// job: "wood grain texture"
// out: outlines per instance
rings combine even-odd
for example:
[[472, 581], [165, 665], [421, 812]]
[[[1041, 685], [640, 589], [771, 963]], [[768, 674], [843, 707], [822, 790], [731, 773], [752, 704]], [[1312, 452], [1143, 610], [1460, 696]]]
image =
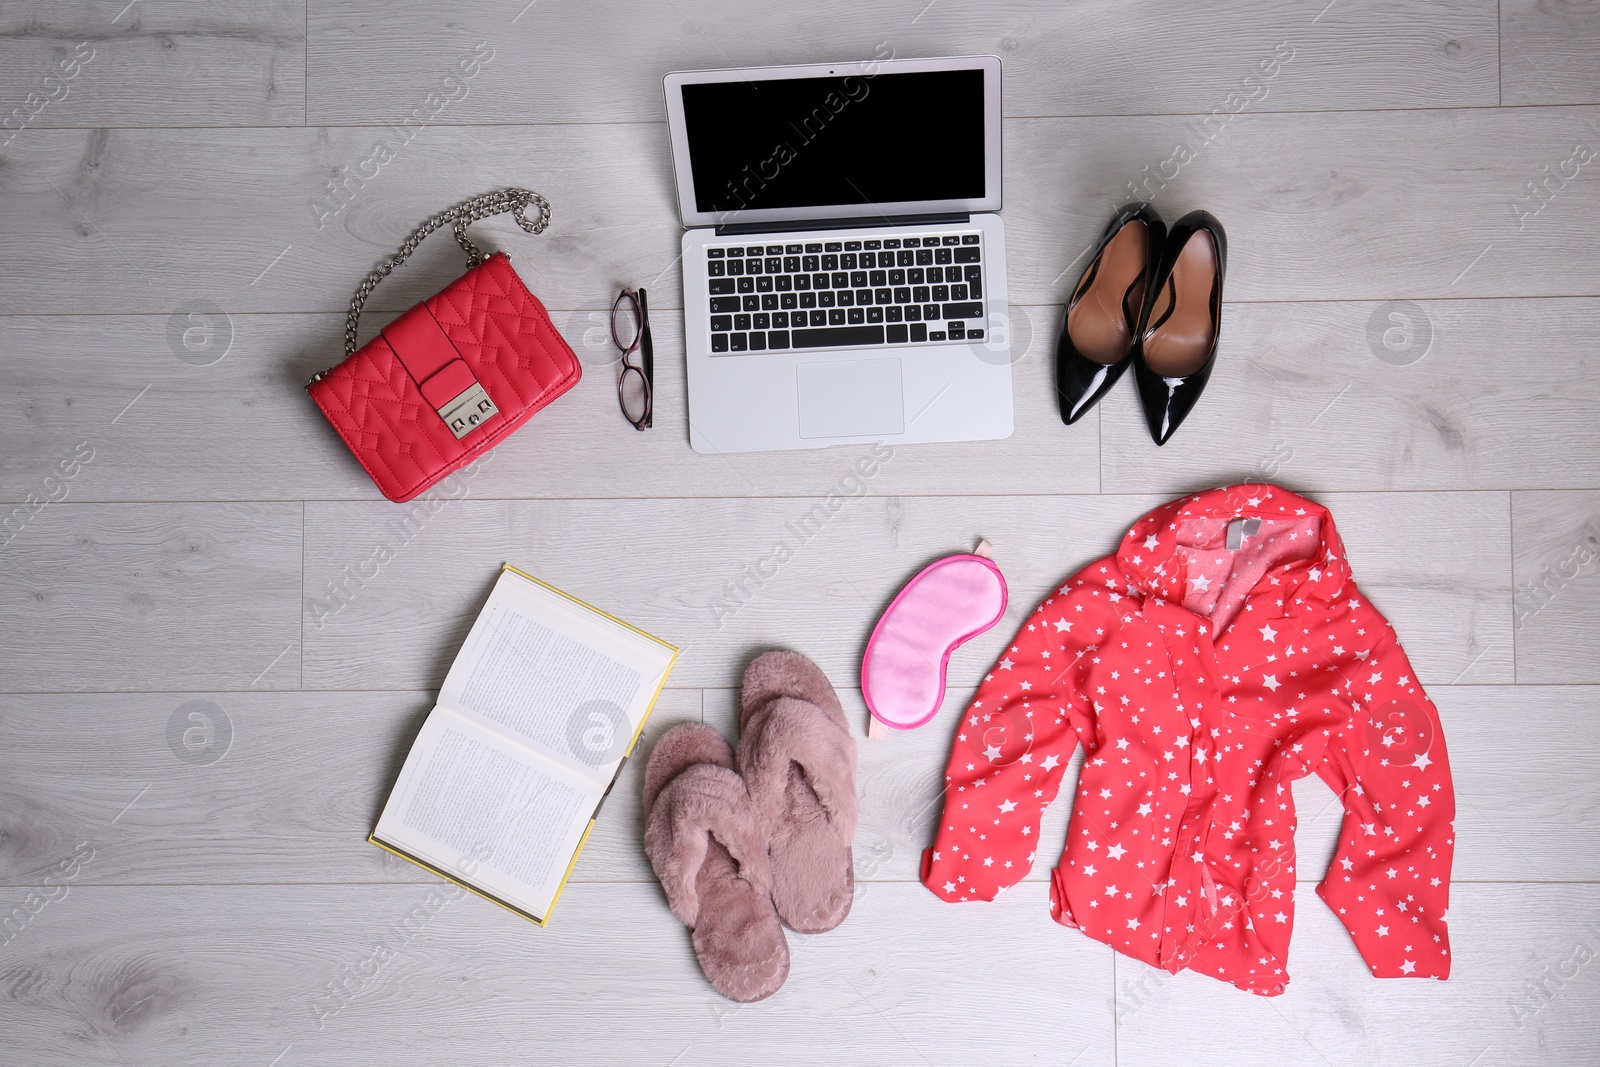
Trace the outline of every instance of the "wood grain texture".
[[[12, 317], [3, 321], [8, 335], [31, 358], [0, 363], [0, 500], [23, 501], [52, 467], [88, 435], [100, 443], [93, 461], [69, 487], [70, 500], [382, 499], [377, 490], [301, 387], [310, 376], [338, 359], [344, 320], [336, 315], [189, 313], [177, 304], [172, 315]], [[705, 456], [689, 450], [681, 313], [654, 310], [656, 426], [640, 435], [621, 416], [616, 402], [617, 353], [601, 310], [555, 310], [551, 317], [582, 360], [584, 377], [572, 391], [495, 449], [492, 457], [428, 494], [427, 498], [818, 496], [837, 490], [868, 447], [804, 450], [763, 455]], [[1099, 446], [1091, 420], [1069, 432], [1061, 425], [1052, 396], [1055, 309], [1015, 308], [1012, 321], [1021, 324], [1014, 366], [1016, 433], [1005, 441], [933, 445], [901, 450], [875, 470], [867, 488], [874, 493], [1094, 492], [1098, 487]], [[106, 426], [136, 396], [139, 402], [107, 433]], [[374, 316], [374, 330], [389, 316]]]
[[[662, 74], [674, 70], [896, 57], [995, 54], [1005, 62], [1006, 114], [1035, 116], [1206, 112], [1237, 91], [1269, 110], [1319, 110], [1495, 104], [1498, 90], [1494, 17], [1469, 3], [1345, 3], [1321, 16], [1304, 5], [1276, 2], [1231, 12], [1169, 2], [1142, 5], [1136, 12], [1103, 1], [1064, 9], [1019, 2], [873, 0], [832, 10], [823, 19], [801, 4], [772, 7], [753, 20], [746, 6], [724, 0], [684, 0], [664, 7], [611, 2], [584, 8], [542, 4], [471, 11], [441, 34], [434, 10], [418, 0], [391, 6], [380, 23], [348, 0], [313, 5], [310, 113], [312, 123], [389, 122], [478, 39], [494, 43], [494, 58], [451, 121], [482, 123], [660, 121]], [[1284, 42], [1293, 58], [1278, 75], [1261, 82], [1260, 62]]]
[[[1151, 445], [1130, 382], [1117, 388], [1086, 423], [1062, 427], [1051, 394], [1060, 306], [1016, 307], [1015, 432], [1007, 441], [901, 449], [871, 480], [873, 493], [917, 494], [1143, 492], [1178, 494], [1207, 479], [1275, 479], [1333, 490], [1588, 488], [1600, 483], [1600, 432], [1593, 416], [1600, 390], [1582, 367], [1587, 338], [1600, 328], [1600, 300], [1584, 299], [1228, 304], [1219, 361], [1205, 398], [1171, 448]], [[33, 358], [0, 365], [0, 498], [22, 502], [45, 470], [139, 397], [69, 494], [72, 500], [240, 499], [379, 499], [376, 490], [298, 387], [337, 356], [339, 316], [184, 313], [162, 316], [16, 316], [6, 321], [8, 335]], [[479, 498], [821, 495], [837, 487], [841, 458], [865, 455], [865, 448], [706, 458], [688, 450], [680, 314], [657, 312], [656, 432], [639, 435], [612, 413], [616, 361], [600, 309], [553, 310], [552, 317], [583, 363], [584, 381], [450, 492]], [[1535, 327], [1545, 340], [1520, 356], [1524, 374], [1498, 375], [1489, 369]]]
[[[1589, 833], [1600, 807], [1600, 786], [1586, 780], [1587, 755], [1600, 740], [1600, 687], [1435, 686], [1428, 689], [1441, 714], [1457, 797], [1459, 833], [1452, 882], [1600, 882], [1600, 852]], [[971, 698], [974, 680], [989, 664], [960, 664], [958, 650], [949, 675], [952, 684], [941, 712], [931, 723], [914, 731], [894, 731], [882, 742], [865, 738], [866, 711], [858, 690], [841, 678], [838, 691], [857, 742], [860, 825], [855, 844], [857, 880], [917, 880], [922, 851], [932, 843], [943, 805], [941, 785], [960, 711]], [[1321, 780], [1310, 775], [1295, 784], [1297, 873], [1301, 883], [1319, 883], [1333, 857], [1344, 809]], [[1055, 802], [1048, 808], [1039, 833], [1038, 860], [1024, 880], [1044, 884], [1064, 847], [1067, 820], [1084, 753], [1074, 752]], [[734, 743], [737, 738], [737, 689], [705, 690], [705, 720]], [[1493, 742], [1505, 732], [1508, 718], [1518, 723], [1518, 753], [1511, 758]], [[1048, 907], [1041, 890], [1020, 891]]]
[[1514, 602], [1518, 681], [1535, 683], [1600, 682], [1600, 658], [1596, 654], [1593, 637], [1600, 625], [1600, 492], [1546, 491], [1513, 493], [1515, 561]]
[[[1600, 19], [1587, 3], [1353, 0], [1216, 5], [879, 0], [847, 4], [434, 3], [22, 0], [0, 10], [0, 870], [0, 1062], [23, 1064], [813, 1064], [1592, 1064], [1600, 1060], [1594, 955], [1600, 951], [1600, 792], [1592, 767], [1600, 720], [1600, 437], [1591, 350], [1599, 322]], [[1332, 854], [1341, 808], [1319, 780], [1297, 782], [1300, 918], [1285, 996], [1263, 1001], [1206, 978], [1154, 971], [1049, 921], [1044, 878], [1065, 836], [1066, 803], [1047, 811], [1036, 869], [994, 904], [950, 908], [917, 883], [958, 712], [1036, 599], [1171, 496], [1244, 478], [1277, 480], [1331, 507], [1362, 589], [1393, 623], [1442, 715], [1457, 792], [1453, 977], [1446, 983], [1375, 981], [1312, 888]], [[668, 69], [986, 51], [1006, 64], [1005, 217], [1015, 330], [1015, 434], [1008, 441], [901, 448], [862, 475], [867, 448], [701, 457], [687, 449], [679, 240], [659, 79]], [[685, 653], [548, 929], [540, 930], [373, 848], [364, 840], [500, 562], [509, 560], [682, 646]], [[771, 646], [805, 651], [838, 683], [860, 749], [856, 908], [838, 931], [792, 941], [792, 977], [773, 1000], [740, 1009], [711, 992], [640, 851], [639, 782], [653, 742], [676, 722], [706, 720], [731, 735], [742, 668]], [[549, 196], [555, 222], [537, 239], [499, 218], [473, 227], [481, 244], [506, 251], [584, 363], [584, 381], [481, 464], [408, 508], [384, 502], [303, 394], [303, 381], [340, 358], [343, 311], [357, 280], [427, 215], [470, 194], [513, 183]], [[1126, 382], [1076, 427], [1061, 426], [1052, 391], [1061, 306], [1114, 205], [1147, 197], [1169, 221], [1198, 206], [1220, 216], [1232, 239], [1220, 358], [1206, 397], [1172, 443], [1152, 446]], [[868, 743], [857, 672], [870, 625], [910, 574], [987, 536], [1012, 589], [1007, 618], [952, 656], [946, 707], [928, 727]], [[649, 287], [657, 349], [656, 429], [639, 435], [618, 418], [605, 311], [620, 286]], [[374, 294], [362, 337], [462, 273], [462, 253], [438, 234]]]
[[[305, 120], [305, 11], [302, 5], [221, 0], [201, 6], [164, 0], [74, 0], [68, 4], [21, 0], [0, 11], [0, 99], [6, 111], [20, 106], [27, 127], [302, 125]], [[30, 93], [50, 101], [40, 108], [29, 103]], [[29, 134], [18, 136], [14, 148], [26, 150]]]
[[[1334, 489], [1592, 488], [1600, 485], [1600, 385], [1588, 371], [1587, 339], [1600, 329], [1600, 301], [1589, 299], [1237, 303], [1225, 307], [1218, 360], [1204, 398], [1169, 447], [1152, 447], [1131, 379], [1101, 402], [1102, 478], [1107, 491], [1176, 492], [1200, 478], [1267, 479]], [[1510, 351], [1518, 351], [1519, 374], [1490, 370]], [[1527, 344], [1531, 330], [1541, 335], [1540, 344]]]
[[1500, 17], [1502, 104], [1590, 104], [1600, 102], [1600, 79], [1594, 57], [1600, 44], [1600, 12], [1594, 5], [1580, 2], [1541, 2], [1537, 0], [1505, 0], [1499, 5]]
[[1594, 919], [1600, 896], [1595, 886], [1471, 886], [1453, 890], [1450, 912], [1453, 975], [1446, 981], [1372, 979], [1344, 928], [1306, 885], [1296, 892], [1296, 925], [1289, 958], [1290, 983], [1284, 996], [1269, 999], [1240, 994], [1225, 1000], [1215, 980], [1191, 973], [1172, 976], [1121, 956], [1117, 957], [1118, 1059], [1141, 1064], [1199, 1064], [1360, 1063], [1378, 1065], [1459, 1065], [1473, 1062], [1568, 1066], [1590, 1062], [1597, 1041], [1600, 994], [1590, 972], [1600, 939]]
[[[0, 885], [34, 885], [82, 841], [96, 848], [95, 858], [74, 884], [293, 883], [435, 882], [433, 876], [372, 846], [366, 840], [433, 701], [434, 693], [234, 693], [201, 694], [0, 695]], [[572, 877], [576, 881], [653, 881], [641, 844], [643, 817], [640, 806], [644, 764], [656, 737], [677, 722], [700, 720], [700, 692], [678, 689], [664, 691], [637, 751], [608, 800]], [[194, 751], [208, 739], [196, 736], [189, 750], [170, 733], [175, 719], [190, 727], [186, 711], [197, 698], [209, 703], [218, 748]]]
[[[736, 685], [744, 659], [763, 646], [793, 647], [813, 657], [834, 678], [856, 671], [873, 620], [917, 568], [987, 537], [1007, 575], [1012, 596], [1005, 620], [967, 646], [963, 654], [989, 663], [1034, 604], [1059, 580], [1116, 547], [1127, 527], [1163, 500], [1125, 497], [842, 497], [789, 499], [780, 506], [741, 499], [640, 502], [579, 500], [532, 503], [465, 500], [440, 506], [409, 538], [388, 504], [307, 504], [305, 684], [313, 688], [436, 688], [502, 562], [511, 562], [684, 648], [670, 684], [695, 687]], [[1510, 551], [1506, 494], [1326, 494], [1362, 587], [1392, 620], [1425, 683], [1511, 681], [1510, 595], [1505, 573]]]
[[[189, 1062], [328, 1064], [545, 1063], [610, 1065], [620, 1063], [813, 1064], [824, 1047], [830, 1064], [983, 1062], [1003, 1031], [1007, 1049], [1032, 1060], [1111, 1064], [1111, 951], [1059, 926], [1018, 897], [973, 909], [953, 909], [915, 885], [874, 885], [862, 891], [846, 924], [824, 936], [791, 936], [791, 978], [774, 998], [744, 1008], [718, 997], [699, 974], [686, 932], [651, 885], [594, 884], [570, 887], [551, 926], [541, 929], [474, 897], [447, 898], [424, 886], [77, 887], [39, 913], [7, 947], [0, 969], [0, 1006], [8, 1013], [8, 1053], [27, 1063], [45, 1062], [70, 1047], [73, 1063], [106, 1065], [174, 1058]], [[983, 945], [986, 977], [974, 977], [971, 945]], [[1059, 1008], [1065, 993], [1074, 996], [1073, 1011]]]
[[0, 691], [282, 689], [300, 686], [301, 617], [296, 608], [301, 580], [301, 507], [297, 504], [81, 504], [68, 501], [44, 504], [3, 548], [0, 597]]
[[[555, 221], [544, 237], [529, 237], [504, 220], [482, 224], [485, 241], [512, 252], [528, 285], [552, 308], [599, 308], [623, 282], [657, 289], [662, 308], [680, 303], [679, 231], [663, 125], [583, 125], [427, 128], [406, 143], [394, 129], [33, 131], [28, 153], [6, 158], [12, 217], [0, 241], [11, 268], [0, 280], [0, 299], [12, 313], [71, 313], [85, 310], [80, 294], [94, 292], [96, 311], [163, 312], [188, 299], [207, 299], [230, 311], [341, 311], [362, 271], [393, 250], [420, 220], [467, 195], [506, 184], [530, 185], [551, 198]], [[1600, 209], [1600, 182], [1573, 181], [1535, 216], [1521, 198], [1543, 162], [1560, 163], [1600, 107], [1232, 115], [1226, 124], [1176, 116], [1008, 120], [1006, 221], [1011, 300], [1042, 306], [1064, 299], [1112, 208], [1136, 195], [1148, 196], [1171, 218], [1202, 205], [1223, 220], [1231, 235], [1227, 296], [1233, 300], [1371, 300], [1472, 297], [1600, 295], [1600, 266], [1578, 221]], [[373, 313], [402, 311], [460, 274], [463, 256], [446, 238], [435, 238], [372, 300]], [[381, 144], [393, 148], [393, 159], [363, 180], [360, 167]]]
[[[0, 783], [0, 885], [34, 885], [84, 841], [96, 856], [73, 884], [324, 883], [432, 882], [429, 876], [364, 843], [431, 700], [431, 693], [381, 693], [49, 695], [0, 697]], [[1599, 744], [1600, 689], [1585, 687], [1436, 686], [1430, 691], [1441, 709], [1458, 797], [1459, 844], [1454, 872], [1457, 882], [1600, 881], [1600, 854], [1588, 830], [1600, 808], [1600, 789], [1588, 780], [1586, 754]], [[858, 742], [861, 826], [855, 842], [856, 876], [860, 883], [913, 881], [943, 805], [939, 788], [957, 712], [971, 696], [971, 680], [987, 666], [958, 651], [945, 710], [930, 726], [869, 743], [864, 737], [865, 709], [856, 688], [839, 687]], [[638, 750], [612, 795], [573, 875], [574, 882], [653, 881], [641, 851], [640, 783], [654, 741], [673, 724], [701, 719], [701, 691], [672, 689], [665, 691]], [[1296, 786], [1301, 880], [1320, 881], [1336, 840], [1342, 810], [1320, 782], [1310, 778]], [[224, 715], [227, 746], [213, 763], [187, 763], [171, 749], [167, 724], [196, 698], [207, 700]], [[1079, 753], [1042, 827], [1041, 857], [1027, 880], [1042, 883], [1062, 846]], [[735, 740], [735, 689], [705, 690], [705, 720]], [[1515, 759], [1496, 743], [1510, 717], [1520, 724]]]

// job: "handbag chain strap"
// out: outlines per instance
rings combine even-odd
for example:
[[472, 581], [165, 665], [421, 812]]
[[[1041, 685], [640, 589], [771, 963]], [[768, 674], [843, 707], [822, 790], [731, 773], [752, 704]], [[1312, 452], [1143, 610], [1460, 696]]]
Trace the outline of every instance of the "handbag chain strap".
[[[345, 357], [349, 359], [356, 351], [359, 318], [367, 298], [380, 281], [408, 258], [431, 232], [451, 223], [456, 240], [468, 256], [468, 268], [475, 267], [489, 258], [467, 235], [466, 227], [473, 222], [498, 214], [509, 212], [522, 229], [533, 234], [539, 234], [548, 226], [551, 216], [550, 204], [542, 195], [526, 189], [509, 187], [475, 197], [439, 212], [427, 219], [408, 236], [394, 255], [383, 261], [362, 280], [350, 303], [345, 332]], [[539, 213], [537, 219], [529, 219], [525, 213], [530, 205], [537, 205]], [[320, 372], [312, 378], [312, 384], [322, 379], [327, 372]]]

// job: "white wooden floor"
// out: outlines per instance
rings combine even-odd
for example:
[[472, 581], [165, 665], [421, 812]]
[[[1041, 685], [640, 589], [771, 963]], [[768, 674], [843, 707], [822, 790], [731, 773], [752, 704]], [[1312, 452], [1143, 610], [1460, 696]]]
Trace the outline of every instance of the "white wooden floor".
[[[0, 14], [0, 359], [0, 499], [13, 518], [0, 547], [0, 1007], [0, 1064], [1013, 1064], [1593, 1064], [1600, 1061], [1600, 368], [1600, 9], [1530, 0], [1278, 0], [1233, 4], [899, 0], [811, 3], [344, 0], [9, 0]], [[686, 648], [650, 729], [700, 719], [731, 730], [733, 686], [756, 650], [791, 646], [824, 665], [861, 721], [855, 669], [876, 612], [917, 566], [987, 536], [1012, 586], [1009, 619], [952, 659], [950, 705], [961, 702], [1035, 600], [1165, 497], [1246, 477], [1279, 481], [1332, 507], [1360, 582], [1395, 625], [1445, 718], [1461, 810], [1454, 899], [1455, 975], [1446, 983], [1373, 980], [1313, 888], [1331, 851], [1337, 812], [1320, 783], [1301, 783], [1301, 905], [1286, 996], [1259, 1000], [1203, 977], [1157, 973], [1048, 920], [1046, 863], [994, 905], [950, 907], [916, 883], [954, 718], [863, 748], [857, 909], [836, 933], [792, 940], [792, 979], [771, 1001], [739, 1009], [710, 992], [640, 853], [639, 760], [609, 807], [548, 930], [462, 899], [363, 842], [400, 761], [501, 561], [511, 561]], [[822, 495], [842, 486], [861, 450], [707, 458], [687, 447], [675, 215], [659, 80], [671, 68], [904, 56], [994, 52], [1006, 61], [1006, 211], [1018, 330], [1014, 437], [1007, 442], [898, 448], [857, 497], [730, 618], [715, 603]], [[581, 386], [500, 448], [481, 471], [409, 509], [381, 500], [299, 388], [339, 355], [343, 307], [357, 279], [428, 212], [506, 183], [545, 192], [556, 220], [543, 238], [487, 223], [588, 364]], [[1232, 248], [1221, 359], [1207, 397], [1171, 445], [1153, 447], [1125, 383], [1079, 426], [1062, 427], [1050, 392], [1053, 337], [1087, 245], [1133, 188], [1169, 215], [1204, 205], [1227, 224]], [[641, 436], [619, 418], [601, 311], [621, 284], [649, 286], [657, 319], [657, 428]], [[373, 298], [374, 320], [403, 309], [460, 273], [459, 250], [439, 236]], [[1060, 847], [1067, 812], [1056, 808], [1040, 856]], [[209, 722], [209, 747], [185, 748], [176, 734]], [[475, 77], [445, 79], [476, 53]]]

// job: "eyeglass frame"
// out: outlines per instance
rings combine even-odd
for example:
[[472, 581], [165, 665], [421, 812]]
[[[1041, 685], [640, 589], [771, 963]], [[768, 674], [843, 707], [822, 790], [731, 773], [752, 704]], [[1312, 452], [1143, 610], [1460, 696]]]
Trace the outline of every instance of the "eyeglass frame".
[[[611, 309], [610, 329], [613, 343], [622, 353], [622, 369], [619, 373], [617, 389], [619, 405], [626, 420], [639, 431], [653, 427], [653, 344], [648, 319], [647, 291], [642, 288], [636, 291], [625, 287], [620, 292]], [[617, 333], [617, 315], [625, 300], [631, 302], [638, 315], [639, 332], [630, 345], [624, 345]], [[629, 412], [624, 390], [630, 372], [639, 376], [644, 396], [644, 412], [636, 421]], [[628, 359], [636, 350], [640, 353], [640, 361], [637, 366]]]

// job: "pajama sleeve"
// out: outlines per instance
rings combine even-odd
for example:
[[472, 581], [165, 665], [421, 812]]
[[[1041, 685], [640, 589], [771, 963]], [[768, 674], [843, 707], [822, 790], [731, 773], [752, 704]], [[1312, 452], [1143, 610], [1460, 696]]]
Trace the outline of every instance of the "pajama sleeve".
[[1412, 667], [1387, 622], [1371, 611], [1357, 614], [1355, 631], [1376, 635], [1369, 648], [1351, 644], [1354, 659], [1338, 667], [1351, 715], [1332, 738], [1317, 773], [1342, 797], [1345, 813], [1336, 854], [1318, 893], [1348, 929], [1365, 961], [1376, 977], [1448, 977], [1450, 967], [1447, 910], [1454, 837], [1454, 793], [1438, 711], [1417, 682]]
[[980, 684], [955, 733], [945, 779], [945, 802], [933, 847], [924, 853], [921, 876], [925, 886], [946, 901], [991, 900], [1031, 870], [1042, 813], [1057, 795], [1068, 762], [1081, 738], [1093, 740], [1092, 706], [1081, 690], [1087, 655], [1117, 624], [1116, 604], [1127, 590], [1114, 556], [1090, 565], [1044, 600], [1021, 627], [1001, 657]]

